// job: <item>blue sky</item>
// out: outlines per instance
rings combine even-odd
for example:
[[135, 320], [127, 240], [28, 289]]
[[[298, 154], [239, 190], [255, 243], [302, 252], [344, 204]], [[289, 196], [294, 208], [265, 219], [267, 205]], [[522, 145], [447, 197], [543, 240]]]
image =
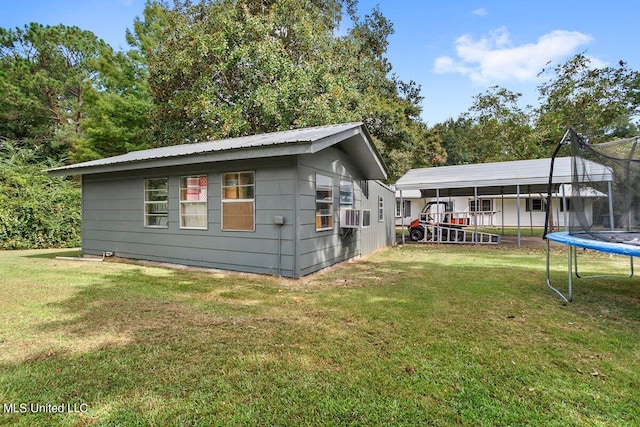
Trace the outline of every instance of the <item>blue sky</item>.
[[[424, 98], [422, 118], [431, 126], [450, 117], [456, 118], [471, 105], [473, 97], [495, 84], [523, 94], [522, 105], [537, 103], [537, 87], [542, 81], [537, 75], [547, 63], [558, 64], [579, 52], [585, 52], [598, 65], [614, 65], [624, 59], [632, 69], [640, 70], [640, 52], [636, 44], [640, 37], [640, 29], [636, 22], [640, 14], [640, 2], [621, 0], [598, 1], [592, 0], [538, 0], [532, 1], [503, 0], [359, 0], [359, 12], [367, 13], [377, 4], [383, 14], [394, 23], [395, 34], [391, 36], [387, 55], [396, 74], [404, 81], [413, 80], [421, 85]], [[0, 27], [9, 28], [22, 27], [28, 23], [75, 25], [91, 31], [115, 48], [126, 48], [125, 30], [132, 27], [133, 19], [142, 14], [145, 0], [2, 0], [0, 11]]]

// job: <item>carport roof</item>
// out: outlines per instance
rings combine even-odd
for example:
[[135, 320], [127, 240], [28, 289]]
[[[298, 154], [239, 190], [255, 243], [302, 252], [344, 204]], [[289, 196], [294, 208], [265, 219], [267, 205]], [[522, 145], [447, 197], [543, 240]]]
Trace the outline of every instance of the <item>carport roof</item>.
[[[479, 164], [412, 169], [399, 179], [395, 185], [396, 190], [421, 190], [423, 197], [435, 197], [437, 190], [442, 197], [453, 196], [473, 196], [476, 190], [478, 195], [514, 194], [519, 193], [546, 193], [549, 180], [550, 158], [542, 159], [487, 163]], [[553, 184], [567, 184], [572, 182], [572, 157], [563, 157], [555, 159], [553, 180]], [[607, 167], [593, 162], [588, 162], [589, 176], [592, 181], [612, 181], [612, 173]]]

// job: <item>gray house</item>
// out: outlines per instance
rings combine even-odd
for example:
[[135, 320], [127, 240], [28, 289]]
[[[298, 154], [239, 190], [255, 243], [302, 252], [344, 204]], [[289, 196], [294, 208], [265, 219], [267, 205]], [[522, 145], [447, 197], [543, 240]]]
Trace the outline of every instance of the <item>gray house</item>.
[[359, 255], [363, 255], [394, 243], [394, 192], [380, 181], [386, 178], [385, 168], [365, 127], [359, 122], [271, 133], [216, 141], [145, 150], [49, 170], [51, 176], [80, 175], [82, 182], [82, 249], [84, 254], [95, 255], [111, 252], [120, 257], [286, 276], [296, 278]]

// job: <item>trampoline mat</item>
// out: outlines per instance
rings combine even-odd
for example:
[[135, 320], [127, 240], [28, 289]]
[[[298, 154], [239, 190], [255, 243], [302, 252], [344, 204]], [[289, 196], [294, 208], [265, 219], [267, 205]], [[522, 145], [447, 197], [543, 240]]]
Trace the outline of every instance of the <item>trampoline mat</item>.
[[600, 232], [580, 232], [576, 233], [560, 232], [546, 234], [546, 238], [552, 241], [572, 246], [595, 250], [603, 252], [632, 256], [640, 256], [640, 232], [629, 232], [604, 231]]

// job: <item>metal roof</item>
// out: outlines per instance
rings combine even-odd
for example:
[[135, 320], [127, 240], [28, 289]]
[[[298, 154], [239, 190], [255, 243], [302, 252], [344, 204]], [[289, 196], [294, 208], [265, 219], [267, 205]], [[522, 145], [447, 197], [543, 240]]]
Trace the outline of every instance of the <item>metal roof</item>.
[[368, 179], [386, 179], [386, 169], [374, 145], [368, 132], [362, 123], [345, 123], [261, 134], [199, 143], [178, 145], [131, 152], [122, 155], [76, 164], [51, 169], [47, 172], [53, 176], [76, 175], [111, 172], [232, 160], [315, 153], [338, 143], [360, 168]]
[[[462, 196], [473, 195], [477, 188], [478, 195], [513, 194], [527, 192], [546, 192], [549, 180], [550, 158], [542, 159], [487, 163], [479, 164], [412, 169], [399, 179], [395, 185], [396, 190], [421, 190], [423, 197], [435, 197], [437, 189], [440, 196]], [[572, 157], [556, 158], [554, 165], [553, 184], [572, 183]], [[589, 161], [587, 165], [591, 181], [612, 181], [612, 171], [605, 166]]]

